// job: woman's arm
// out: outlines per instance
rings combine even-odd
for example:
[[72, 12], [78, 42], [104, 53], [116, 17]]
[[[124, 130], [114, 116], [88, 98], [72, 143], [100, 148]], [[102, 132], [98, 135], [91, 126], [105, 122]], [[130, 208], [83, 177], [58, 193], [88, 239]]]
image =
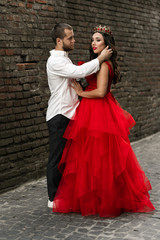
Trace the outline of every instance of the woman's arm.
[[91, 91], [83, 91], [83, 90], [79, 83], [77, 83], [74, 79], [72, 87], [76, 92], [79, 96], [87, 98], [102, 98], [106, 95], [108, 86], [109, 72], [108, 66], [105, 62], [101, 64], [101, 66], [100, 70], [97, 74], [97, 88]]

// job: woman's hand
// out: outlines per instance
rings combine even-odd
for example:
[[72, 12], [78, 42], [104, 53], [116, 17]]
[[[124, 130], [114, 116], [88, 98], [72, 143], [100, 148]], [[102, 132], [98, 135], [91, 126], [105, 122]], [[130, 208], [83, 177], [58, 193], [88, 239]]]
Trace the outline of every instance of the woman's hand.
[[83, 92], [83, 88], [81, 86], [77, 81], [73, 79], [72, 81], [71, 79], [71, 87], [76, 91], [77, 95], [81, 96], [82, 92]]

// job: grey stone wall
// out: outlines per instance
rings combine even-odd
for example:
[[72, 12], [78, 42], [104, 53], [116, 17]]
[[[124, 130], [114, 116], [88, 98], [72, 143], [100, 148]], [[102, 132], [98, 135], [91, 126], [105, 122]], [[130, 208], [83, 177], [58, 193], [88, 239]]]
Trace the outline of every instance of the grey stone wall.
[[45, 67], [46, 61], [49, 55], [49, 51], [54, 47], [50, 35], [50, 31], [56, 22], [66, 22], [72, 25], [74, 29], [76, 42], [76, 48], [70, 56], [74, 63], [80, 60], [88, 61], [89, 57], [88, 52], [88, 48], [91, 35], [91, 29], [96, 25], [110, 25], [114, 34], [119, 55], [118, 59], [121, 68], [122, 80], [116, 87], [115, 96], [124, 109], [130, 112], [136, 120], [137, 124], [131, 132], [130, 139], [135, 140], [154, 133], [160, 130], [160, 41], [160, 4], [158, 0], [137, 0], [133, 1], [125, 0], [117, 0], [113, 1], [107, 0], [65, 0], [61, 1], [47, 0], [1, 0], [0, 5], [0, 118], [0, 190], [1, 192], [19, 185], [28, 180], [39, 177], [45, 174], [48, 154], [48, 133], [45, 118], [47, 103], [49, 96]]

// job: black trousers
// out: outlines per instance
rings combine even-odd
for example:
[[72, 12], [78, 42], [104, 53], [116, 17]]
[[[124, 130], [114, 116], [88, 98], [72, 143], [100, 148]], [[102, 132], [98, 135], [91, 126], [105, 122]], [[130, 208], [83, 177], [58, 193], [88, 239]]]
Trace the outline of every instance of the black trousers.
[[50, 151], [48, 160], [47, 171], [47, 184], [49, 200], [52, 201], [53, 201], [55, 195], [60, 181], [61, 179], [61, 174], [58, 169], [58, 165], [61, 159], [64, 147], [65, 147], [66, 139], [63, 138], [63, 135], [68, 124], [70, 120], [64, 116], [59, 114], [58, 114], [47, 122], [49, 133], [49, 149]]

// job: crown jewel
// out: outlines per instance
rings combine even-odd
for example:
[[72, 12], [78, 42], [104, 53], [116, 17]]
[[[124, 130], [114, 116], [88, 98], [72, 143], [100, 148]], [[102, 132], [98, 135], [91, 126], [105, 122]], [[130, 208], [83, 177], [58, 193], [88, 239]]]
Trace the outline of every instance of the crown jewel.
[[94, 28], [94, 32], [102, 32], [112, 34], [110, 27], [104, 26], [103, 27], [100, 25]]

